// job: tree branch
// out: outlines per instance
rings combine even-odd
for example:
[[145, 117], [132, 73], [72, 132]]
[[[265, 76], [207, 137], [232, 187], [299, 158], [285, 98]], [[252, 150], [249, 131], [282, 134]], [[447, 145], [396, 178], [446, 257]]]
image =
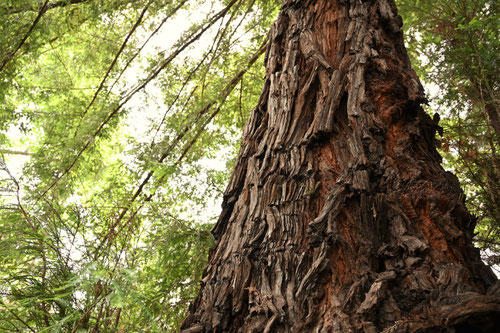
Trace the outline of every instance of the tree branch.
[[[126, 46], [129, 40], [136, 30], [142, 21], [148, 9], [152, 2], [153, 1], [149, 1], [139, 16], [132, 28], [123, 42], [119, 50], [115, 56], [107, 71], [102, 80], [90, 103], [86, 108], [81, 117], [82, 119], [92, 106], [97, 98], [97, 97], [103, 88], [105, 82], [110, 74], [116, 63]], [[76, 132], [75, 135], [76, 137]]]
[[51, 9], [59, 7], [65, 7], [69, 5], [83, 3], [93, 1], [91, 0], [59, 0], [61, 1], [56, 1], [49, 4], [47, 9]]
[[[91, 0], [58, 0], [60, 1], [49, 2], [47, 6], [46, 11], [51, 9], [63, 7], [70, 5], [88, 2], [93, 1]], [[28, 8], [15, 8], [11, 6], [6, 9], [7, 14], [18, 14], [23, 13], [29, 11], [38, 11], [32, 7]]]
[[27, 151], [21, 151], [5, 149], [0, 149], [0, 154], [13, 155], [20, 155], [31, 156], [32, 154], [31, 152]]
[[0, 66], [0, 72], [2, 71], [10, 60], [12, 60], [15, 55], [19, 50], [25, 43], [28, 38], [31, 34], [43, 15], [47, 11], [49, 0], [46, 0], [45, 2], [39, 11], [37, 16], [35, 20], [33, 22], [30, 28], [17, 47], [14, 52], [7, 56], [7, 58], [3, 60], [2, 64]]

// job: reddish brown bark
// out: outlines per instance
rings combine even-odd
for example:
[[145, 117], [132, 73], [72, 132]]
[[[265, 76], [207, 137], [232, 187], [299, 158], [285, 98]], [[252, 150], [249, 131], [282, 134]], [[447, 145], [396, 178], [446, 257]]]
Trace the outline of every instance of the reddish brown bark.
[[183, 325], [183, 332], [443, 332], [454, 326], [459, 332], [470, 328], [494, 331], [500, 307], [497, 279], [481, 260], [471, 241], [475, 222], [464, 206], [463, 194], [455, 177], [440, 166], [440, 157], [435, 148], [434, 136], [437, 126], [419, 105], [425, 101], [423, 90], [415, 73], [411, 68], [403, 43], [400, 18], [392, 0], [327, 0], [293, 1], [284, 1], [281, 12], [270, 33], [270, 44], [266, 58], [266, 82], [259, 102], [246, 127], [242, 146], [233, 175], [224, 196], [223, 211], [213, 231], [217, 242], [210, 254], [200, 293]]

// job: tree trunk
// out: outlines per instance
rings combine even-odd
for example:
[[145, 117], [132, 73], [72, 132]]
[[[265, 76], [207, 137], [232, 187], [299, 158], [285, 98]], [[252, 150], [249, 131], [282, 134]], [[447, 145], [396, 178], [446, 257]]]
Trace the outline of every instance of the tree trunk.
[[211, 250], [200, 293], [182, 327], [183, 332], [444, 332], [453, 326], [460, 332], [494, 331], [500, 309], [497, 278], [480, 260], [479, 251], [471, 245], [475, 221], [465, 208], [463, 194], [455, 176], [442, 169], [434, 138], [437, 126], [419, 105], [425, 101], [423, 89], [410, 65], [403, 41], [400, 18], [392, 0], [289, 0], [285, 0], [277, 22], [272, 27], [266, 59], [266, 81], [260, 100], [247, 125], [237, 163], [224, 197], [222, 214], [213, 230], [217, 245]]

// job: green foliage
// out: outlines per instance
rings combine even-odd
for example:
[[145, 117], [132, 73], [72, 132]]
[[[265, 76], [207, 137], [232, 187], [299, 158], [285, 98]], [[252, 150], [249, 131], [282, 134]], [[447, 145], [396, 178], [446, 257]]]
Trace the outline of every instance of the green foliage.
[[[177, 331], [189, 303], [196, 296], [207, 253], [213, 242], [210, 229], [218, 212], [218, 205], [231, 168], [214, 166], [214, 161], [232, 163], [239, 145], [241, 129], [256, 102], [263, 79], [263, 47], [270, 25], [277, 13], [278, 2], [253, 0], [211, 1], [103, 0], [33, 1], [9, 0], [0, 5], [0, 190], [0, 331], [54, 332]], [[174, 40], [170, 31], [180, 26], [186, 29]]]
[[500, 30], [500, 16], [498, 2], [487, 0], [422, 0], [416, 1], [398, 0], [399, 9], [405, 23], [407, 42], [414, 67], [425, 82], [439, 88], [439, 94], [431, 99], [430, 113], [437, 112], [441, 114], [441, 125], [444, 129], [442, 140], [442, 154], [448, 167], [458, 176], [466, 193], [468, 207], [478, 218], [476, 241], [484, 250], [490, 264], [500, 264], [500, 185], [500, 121], [499, 94], [500, 42], [497, 35]]

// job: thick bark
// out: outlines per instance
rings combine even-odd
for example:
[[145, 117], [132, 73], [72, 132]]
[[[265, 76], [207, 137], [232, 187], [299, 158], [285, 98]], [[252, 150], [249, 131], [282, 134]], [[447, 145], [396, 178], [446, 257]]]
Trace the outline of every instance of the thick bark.
[[463, 195], [456, 178], [441, 167], [434, 137], [437, 126], [419, 105], [425, 101], [423, 90], [415, 73], [411, 68], [403, 43], [400, 18], [392, 0], [327, 0], [293, 1], [286, 1], [270, 34], [271, 41], [266, 58], [266, 82], [260, 100], [247, 125], [237, 164], [224, 197], [223, 211], [213, 231], [217, 244], [211, 252], [199, 295], [183, 325], [183, 332], [444, 332], [449, 328], [494, 330], [495, 316], [500, 310], [497, 279], [482, 262], [471, 241], [476, 220], [465, 209]]

